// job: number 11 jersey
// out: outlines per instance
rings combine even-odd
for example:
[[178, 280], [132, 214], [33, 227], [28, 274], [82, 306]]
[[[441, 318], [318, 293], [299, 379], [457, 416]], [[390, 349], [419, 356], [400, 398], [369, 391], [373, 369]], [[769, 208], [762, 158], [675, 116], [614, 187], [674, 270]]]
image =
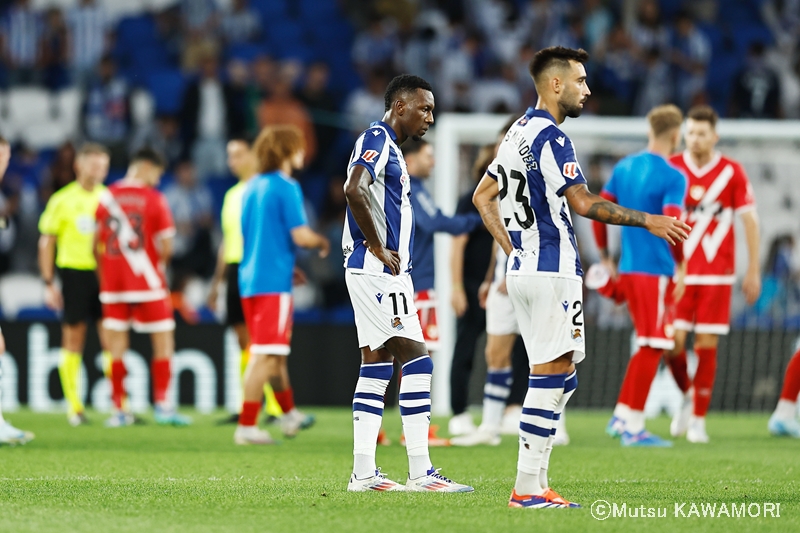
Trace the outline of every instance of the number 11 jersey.
[[546, 111], [529, 108], [525, 114], [510, 127], [499, 147], [496, 158], [489, 167], [487, 174], [498, 181], [501, 218], [508, 232], [514, 249], [508, 260], [507, 275], [538, 275], [579, 279], [583, 274], [569, 208], [563, 194], [570, 186], [586, 183], [571, 141], [557, 126], [553, 117]]

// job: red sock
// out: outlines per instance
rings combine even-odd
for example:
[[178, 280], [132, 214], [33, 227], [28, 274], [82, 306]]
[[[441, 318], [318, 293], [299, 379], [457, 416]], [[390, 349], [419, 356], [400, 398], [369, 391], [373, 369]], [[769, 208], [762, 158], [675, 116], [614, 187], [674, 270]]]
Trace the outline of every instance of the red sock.
[[121, 359], [112, 361], [111, 370], [112, 400], [116, 409], [121, 410], [123, 406], [123, 401], [125, 397], [125, 393], [123, 381], [127, 373], [124, 363]]
[[244, 401], [242, 406], [242, 410], [239, 417], [239, 425], [244, 426], [255, 426], [258, 414], [261, 408], [261, 402]]
[[669, 366], [674, 379], [681, 391], [685, 394], [691, 386], [691, 381], [688, 374], [687, 365], [687, 359], [686, 352], [684, 349], [681, 353], [672, 357], [665, 357]]
[[281, 408], [284, 414], [289, 413], [295, 406], [293, 396], [293, 392], [292, 388], [288, 388], [284, 390], [279, 392], [274, 390], [275, 397]]
[[647, 346], [642, 346], [633, 357], [631, 361], [638, 359], [633, 374], [629, 392], [630, 400], [627, 405], [633, 410], [638, 411], [643, 411], [653, 379], [654, 379], [664, 350], [654, 348]]
[[694, 348], [698, 358], [698, 365], [693, 384], [694, 386], [694, 415], [698, 417], [704, 417], [708, 411], [711, 399], [715, 377], [717, 361], [716, 362], [717, 348]]
[[784, 382], [780, 397], [781, 399], [796, 403], [800, 394], [800, 350], [798, 350], [789, 362], [785, 374]]
[[153, 378], [154, 399], [156, 404], [160, 404], [166, 401], [167, 397], [167, 393], [171, 377], [171, 360], [167, 358], [152, 359], [151, 370]]

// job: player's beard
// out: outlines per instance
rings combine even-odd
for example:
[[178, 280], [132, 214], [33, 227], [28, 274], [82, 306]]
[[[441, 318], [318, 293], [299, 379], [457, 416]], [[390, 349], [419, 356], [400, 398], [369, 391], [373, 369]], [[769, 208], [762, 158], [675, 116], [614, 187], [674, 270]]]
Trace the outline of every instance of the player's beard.
[[569, 102], [570, 100], [574, 101], [574, 94], [564, 94], [564, 96], [559, 102], [559, 106], [565, 117], [574, 118], [578, 118], [581, 114], [583, 110], [582, 106], [580, 104], [580, 100], [576, 103], [573, 104]]

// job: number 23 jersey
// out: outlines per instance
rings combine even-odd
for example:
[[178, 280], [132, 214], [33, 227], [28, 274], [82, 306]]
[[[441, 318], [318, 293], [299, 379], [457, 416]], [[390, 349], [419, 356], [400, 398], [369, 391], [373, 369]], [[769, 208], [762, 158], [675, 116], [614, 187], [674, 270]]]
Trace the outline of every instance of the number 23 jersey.
[[110, 186], [102, 195], [96, 213], [101, 293], [100, 298], [102, 303], [139, 302], [156, 301], [168, 296], [167, 286], [156, 243], [157, 239], [175, 236], [175, 229], [170, 209], [163, 194], [152, 188], [123, 180]]
[[570, 186], [586, 183], [571, 141], [557, 126], [553, 117], [546, 111], [529, 108], [525, 114], [510, 127], [499, 147], [497, 155], [487, 170], [487, 174], [498, 181], [501, 218], [509, 235], [514, 249], [508, 260], [507, 275], [539, 275], [579, 279], [583, 274], [569, 208], [563, 194]]

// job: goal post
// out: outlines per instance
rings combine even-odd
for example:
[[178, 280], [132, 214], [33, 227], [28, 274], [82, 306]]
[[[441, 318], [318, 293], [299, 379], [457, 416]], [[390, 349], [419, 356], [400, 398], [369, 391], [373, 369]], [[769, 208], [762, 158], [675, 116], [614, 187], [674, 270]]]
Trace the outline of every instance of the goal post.
[[[743, 163], [752, 181], [762, 217], [762, 234], [761, 257], [765, 258], [770, 238], [782, 232], [800, 235], [800, 155], [800, 121], [738, 120], [722, 119], [716, 127], [721, 139], [720, 150]], [[428, 137], [434, 145], [436, 163], [431, 190], [439, 207], [447, 214], [454, 213], [460, 192], [466, 189], [464, 181], [469, 179], [472, 161], [465, 161], [461, 153], [465, 144], [478, 146], [494, 142], [509, 115], [447, 113], [437, 117], [435, 128]], [[618, 118], [586, 116], [579, 119], [569, 119], [561, 126], [574, 142], [579, 160], [585, 172], [590, 158], [600, 154], [612, 160], [646, 148], [648, 125], [643, 117]], [[432, 401], [432, 412], [438, 416], [450, 414], [450, 371], [455, 339], [455, 316], [450, 303], [452, 286], [450, 272], [450, 236], [438, 233], [435, 237], [435, 266], [438, 324], [441, 348], [433, 354], [435, 366]], [[740, 230], [737, 237], [737, 272], [746, 254]], [[786, 209], [787, 204], [799, 207]]]

